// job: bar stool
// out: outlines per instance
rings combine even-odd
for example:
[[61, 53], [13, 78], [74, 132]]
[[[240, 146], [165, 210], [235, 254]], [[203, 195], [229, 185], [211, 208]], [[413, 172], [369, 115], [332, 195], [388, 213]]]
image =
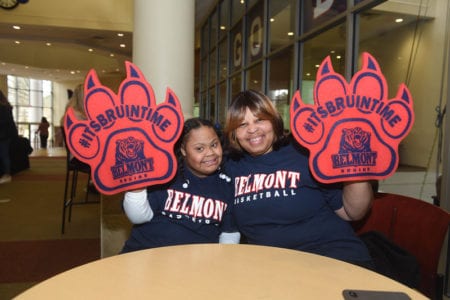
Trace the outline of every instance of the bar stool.
[[[83, 162], [72, 156], [66, 144], [66, 174], [64, 194], [62, 212], [62, 218], [61, 233], [64, 234], [65, 232], [66, 212], [68, 209], [68, 216], [67, 221], [70, 223], [72, 214], [72, 205], [89, 204], [93, 204], [101, 202], [97, 200], [89, 200], [89, 194], [91, 174], [91, 169], [89, 165]], [[79, 172], [84, 173], [88, 175], [86, 185], [86, 190], [84, 200], [80, 201], [76, 201], [76, 193], [77, 189], [78, 177]], [[70, 192], [68, 196], [69, 189], [70, 185]], [[63, 134], [64, 137], [64, 131]], [[65, 142], [65, 136], [64, 139]]]

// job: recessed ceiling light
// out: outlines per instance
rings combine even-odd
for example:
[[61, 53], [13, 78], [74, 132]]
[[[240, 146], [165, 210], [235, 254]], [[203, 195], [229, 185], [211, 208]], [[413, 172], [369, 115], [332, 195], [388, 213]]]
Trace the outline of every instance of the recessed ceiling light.
[[125, 35], [122, 33], [117, 33], [117, 36], [122, 37]]
[[49, 41], [48, 43], [47, 41], [46, 46], [51, 46], [52, 45]]
[[88, 49], [89, 52], [93, 52], [95, 50], [91, 48]]
[[276, 20], [274, 18], [270, 18], [270, 22], [274, 22]]
[[122, 48], [125, 48], [127, 46], [124, 44], [120, 44], [121, 49]]
[[295, 34], [292, 32], [288, 32], [287, 35], [289, 36], [293, 36]]
[[110, 53], [110, 57], [113, 57], [116, 56], [112, 53]]
[[338, 55], [336, 57], [338, 60], [342, 58], [340, 57], [342, 56]]
[[220, 26], [220, 30], [225, 30], [226, 28], [226, 26], [222, 25]]
[[395, 19], [395, 21], [396, 23], [400, 23], [404, 21], [403, 18], [399, 18]]
[[21, 42], [16, 40], [15, 43], [16, 44], [20, 44]]
[[12, 29], [19, 30], [21, 29], [21, 27], [17, 25], [13, 25], [12, 27], [14, 28]]

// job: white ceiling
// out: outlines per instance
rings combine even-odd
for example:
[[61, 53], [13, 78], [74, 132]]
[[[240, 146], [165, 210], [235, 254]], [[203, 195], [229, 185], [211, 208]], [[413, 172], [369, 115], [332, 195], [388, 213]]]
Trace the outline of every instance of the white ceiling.
[[[90, 69], [95, 68], [100, 76], [116, 75], [123, 71], [124, 60], [131, 60], [132, 52], [132, 32], [123, 32], [124, 36], [118, 36], [116, 31], [102, 30], [92, 30], [79, 28], [51, 27], [36, 25], [21, 26], [20, 30], [13, 29], [13, 24], [0, 22], [0, 67], [0, 74], [7, 74], [56, 81], [76, 81], [83, 80], [85, 75]], [[216, 1], [212, 0], [195, 0], [196, 10], [196, 27], [203, 23]], [[121, 48], [118, 44], [125, 44], [126, 48]], [[93, 51], [89, 52], [90, 47]]]

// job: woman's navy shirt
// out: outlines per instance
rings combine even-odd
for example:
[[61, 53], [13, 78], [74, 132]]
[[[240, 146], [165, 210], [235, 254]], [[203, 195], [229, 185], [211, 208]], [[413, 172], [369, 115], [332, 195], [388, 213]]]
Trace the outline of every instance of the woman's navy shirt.
[[340, 187], [334, 188], [320, 184], [313, 178], [308, 168], [308, 155], [296, 144], [289, 144], [262, 156], [255, 156], [245, 155], [238, 160], [227, 160], [226, 167], [227, 174], [231, 175], [234, 186], [234, 205], [233, 212], [238, 228], [251, 244], [266, 245], [301, 250], [351, 262], [362, 262], [371, 260], [367, 248], [355, 234], [353, 229], [349, 223], [338, 216], [334, 211], [342, 207], [342, 191]]

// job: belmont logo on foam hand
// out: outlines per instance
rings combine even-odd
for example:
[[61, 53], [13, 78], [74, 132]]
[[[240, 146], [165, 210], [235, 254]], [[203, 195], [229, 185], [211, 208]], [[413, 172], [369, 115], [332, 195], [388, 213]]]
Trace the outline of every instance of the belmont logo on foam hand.
[[339, 154], [330, 155], [333, 162], [333, 168], [337, 168], [369, 166], [375, 166], [376, 164], [377, 152], [370, 150], [370, 133], [358, 127], [353, 128], [344, 128], [342, 131], [342, 135], [339, 150]]
[[400, 142], [411, 130], [414, 120], [414, 116], [412, 98], [409, 91], [405, 85], [401, 84], [394, 98], [389, 99], [386, 80], [376, 60], [369, 53], [363, 53], [361, 70], [354, 74], [350, 82], [346, 81], [344, 77], [333, 70], [330, 57], [325, 58], [318, 70], [314, 89], [314, 105], [303, 103], [299, 90], [295, 93], [292, 99], [290, 110], [292, 134], [298, 142], [310, 150], [309, 163], [311, 172], [318, 181], [325, 183], [359, 180], [383, 179], [393, 174], [398, 166], [398, 146]]
[[130, 136], [130, 137], [116, 141], [116, 163], [111, 169], [114, 179], [119, 179], [124, 177], [154, 171], [154, 162], [153, 158], [146, 158], [144, 154], [144, 141], [136, 139]]
[[100, 192], [106, 194], [113, 194], [123, 191], [143, 188], [153, 185], [166, 183], [176, 174], [177, 162], [173, 147], [181, 133], [184, 122], [180, 104], [174, 92], [167, 87], [166, 98], [163, 103], [157, 104], [153, 90], [139, 69], [130, 62], [126, 62], [127, 76], [120, 86], [117, 94], [101, 84], [95, 71], [91, 70], [86, 78], [84, 86], [84, 103], [86, 119], [79, 120], [71, 107], [66, 113], [64, 124], [67, 144], [71, 152], [75, 157], [91, 166], [91, 176], [95, 185]]

